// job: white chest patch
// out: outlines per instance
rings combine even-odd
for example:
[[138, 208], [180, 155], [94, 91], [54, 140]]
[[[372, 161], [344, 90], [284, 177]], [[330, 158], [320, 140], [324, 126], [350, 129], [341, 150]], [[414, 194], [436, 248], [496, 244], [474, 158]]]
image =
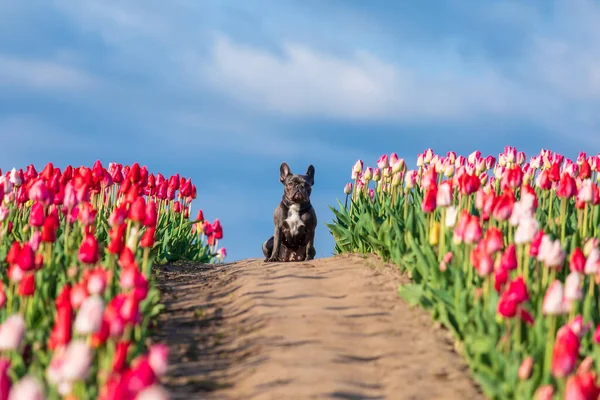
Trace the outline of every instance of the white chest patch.
[[286, 221], [290, 229], [291, 236], [295, 236], [298, 232], [300, 227], [305, 225], [304, 224], [300, 217], [299, 210], [299, 205], [293, 205], [289, 207], [288, 214]]

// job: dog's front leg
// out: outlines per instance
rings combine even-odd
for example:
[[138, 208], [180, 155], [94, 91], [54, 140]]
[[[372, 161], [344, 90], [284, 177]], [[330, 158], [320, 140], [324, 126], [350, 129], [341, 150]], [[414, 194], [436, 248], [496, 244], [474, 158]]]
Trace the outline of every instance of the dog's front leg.
[[308, 238], [306, 246], [306, 251], [305, 260], [313, 260], [316, 254], [316, 250], [314, 248], [314, 242], [315, 232], [314, 230], [310, 230], [308, 234]]
[[269, 262], [274, 262], [279, 261], [280, 239], [281, 231], [280, 229], [277, 225], [275, 228], [273, 240], [273, 246], [271, 255], [264, 261]]

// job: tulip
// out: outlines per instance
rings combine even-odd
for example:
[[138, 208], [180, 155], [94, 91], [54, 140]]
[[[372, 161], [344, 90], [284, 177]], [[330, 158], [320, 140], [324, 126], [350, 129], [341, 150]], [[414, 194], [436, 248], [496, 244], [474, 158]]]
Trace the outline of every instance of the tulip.
[[8, 397], [8, 400], [45, 400], [45, 395], [43, 387], [39, 380], [35, 377], [31, 376], [25, 376], [14, 385]]
[[107, 275], [107, 271], [100, 267], [92, 270], [86, 270], [86, 272], [89, 271], [87, 278], [87, 289], [90, 294], [97, 295], [101, 295], [104, 291], [107, 285], [108, 276]]
[[564, 294], [565, 300], [570, 303], [578, 300], [582, 299], [583, 295], [581, 286], [582, 278], [580, 274], [576, 272], [571, 272], [567, 277], [565, 281]]
[[436, 207], [437, 188], [435, 183], [426, 189], [422, 204], [421, 205], [422, 210], [426, 213], [430, 213], [434, 211]]
[[80, 246], [78, 256], [80, 261], [85, 264], [93, 264], [97, 262], [99, 258], [99, 248], [98, 243], [94, 235], [87, 232]]
[[570, 257], [569, 268], [571, 272], [583, 273], [586, 261], [585, 255], [580, 247], [576, 247], [572, 253]]
[[32, 272], [28, 272], [23, 275], [23, 277], [19, 283], [18, 292], [20, 296], [27, 297], [31, 296], [35, 293], [36, 285], [35, 280], [35, 276]]
[[436, 202], [438, 207], [447, 207], [453, 204], [452, 197], [452, 187], [450, 181], [445, 181], [441, 183], [441, 184], [437, 192]]
[[518, 264], [516, 253], [516, 248], [514, 244], [510, 244], [503, 253], [501, 259], [501, 264], [500, 262], [501, 267], [509, 271], [517, 268]]
[[8, 374], [10, 367], [10, 361], [4, 358], [0, 358], [0, 400], [7, 400], [12, 386], [11, 380]]
[[554, 396], [554, 389], [552, 385], [548, 384], [538, 387], [538, 388], [534, 394], [534, 399], [537, 400], [553, 400]]
[[450, 227], [450, 228], [454, 226], [456, 222], [458, 210], [455, 207], [451, 206], [446, 209], [445, 227]]
[[[353, 186], [352, 183], [347, 183], [344, 187], [344, 193], [347, 195], [351, 194], [353, 190]], [[202, 221], [201, 219], [200, 221]]]
[[150, 365], [157, 376], [162, 376], [166, 373], [168, 366], [168, 361], [169, 349], [166, 345], [162, 344], [156, 344], [150, 347], [148, 358]]
[[64, 354], [63, 363], [60, 372], [63, 379], [69, 381], [76, 381], [86, 379], [93, 358], [92, 349], [83, 340], [75, 339], [69, 343]]
[[0, 326], [0, 351], [6, 351], [17, 350], [20, 346], [24, 336], [26, 327], [23, 317], [19, 314], [13, 314], [6, 319]]
[[29, 218], [29, 224], [34, 227], [42, 227], [45, 217], [44, 205], [40, 202], [36, 201], [32, 205]]
[[492, 227], [487, 230], [485, 237], [486, 250], [489, 254], [493, 254], [497, 252], [502, 250], [504, 247], [503, 234], [498, 228]]
[[567, 308], [564, 301], [564, 293], [563, 286], [561, 282], [555, 279], [550, 285], [547, 291], [543, 300], [542, 309], [542, 313], [545, 315], [559, 315], [568, 312]]
[[159, 384], [154, 384], [146, 388], [141, 391], [136, 395], [135, 400], [168, 400], [168, 394]]
[[592, 325], [591, 323], [584, 324], [582, 315], [578, 315], [569, 322], [566, 326], [567, 326], [576, 334], [579, 339], [582, 339], [585, 334], [591, 329]]
[[562, 198], [570, 198], [575, 195], [577, 190], [575, 180], [572, 176], [567, 173], [563, 173], [560, 179], [559, 185], [558, 186], [556, 192], [557, 197]]
[[499, 221], [503, 221], [507, 220], [510, 216], [512, 212], [515, 201], [514, 197], [514, 193], [509, 190], [503, 193], [498, 200], [493, 210], [493, 218]]
[[596, 384], [596, 377], [594, 372], [587, 372], [586, 373], [576, 374], [568, 378], [566, 386], [565, 395], [565, 400], [596, 400], [600, 394], [600, 388]]
[[83, 335], [87, 335], [95, 333], [99, 331], [102, 323], [104, 304], [103, 300], [98, 296], [90, 296], [83, 301], [77, 315], [74, 325], [75, 331]]
[[539, 229], [539, 223], [536, 219], [529, 217], [524, 218], [520, 219], [519, 224], [515, 230], [514, 239], [515, 244], [519, 245], [528, 243], [532, 242]]
[[225, 248], [221, 248], [217, 250], [217, 257], [216, 255], [217, 260], [222, 261], [226, 258], [227, 254], [227, 253]]
[[589, 253], [584, 266], [584, 273], [588, 275], [595, 274], [597, 273], [598, 269], [598, 263], [600, 260], [600, 251], [597, 247], [593, 247]]
[[464, 239], [465, 243], [474, 243], [478, 242], [481, 238], [482, 234], [482, 230], [478, 218], [475, 216], [470, 216], [464, 230]]
[[529, 356], [522, 361], [518, 371], [518, 375], [519, 379], [523, 380], [527, 380], [531, 375], [532, 370], [534, 361], [533, 357]]
[[553, 376], [560, 378], [568, 376], [575, 368], [579, 352], [580, 343], [576, 334], [567, 326], [563, 326], [558, 331], [552, 354], [552, 362], [551, 369]]

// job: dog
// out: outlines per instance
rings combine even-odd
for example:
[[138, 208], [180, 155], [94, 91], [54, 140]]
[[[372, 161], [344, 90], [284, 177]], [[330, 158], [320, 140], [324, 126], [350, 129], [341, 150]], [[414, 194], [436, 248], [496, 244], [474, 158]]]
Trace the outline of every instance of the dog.
[[310, 202], [310, 198], [314, 182], [315, 168], [310, 164], [305, 175], [293, 174], [287, 163], [283, 162], [280, 167], [280, 180], [284, 187], [282, 200], [274, 212], [273, 218], [274, 224], [274, 234], [263, 244], [262, 248], [266, 262], [273, 262], [302, 261], [314, 259], [316, 252], [314, 245], [315, 231], [317, 224], [317, 217], [315, 211]]

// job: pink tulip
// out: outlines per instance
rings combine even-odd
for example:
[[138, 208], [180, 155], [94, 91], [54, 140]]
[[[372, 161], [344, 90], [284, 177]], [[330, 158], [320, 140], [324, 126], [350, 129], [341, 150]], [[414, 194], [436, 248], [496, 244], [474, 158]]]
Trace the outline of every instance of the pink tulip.
[[567, 381], [564, 400], [597, 400], [600, 393], [600, 387], [596, 386], [596, 374], [590, 371], [585, 373], [577, 374], [569, 377]]
[[70, 342], [65, 351], [62, 365], [60, 369], [60, 375], [63, 380], [72, 382], [82, 380], [87, 378], [93, 355], [92, 350], [86, 342], [80, 339], [75, 339]]
[[25, 376], [14, 385], [7, 400], [45, 400], [45, 396], [43, 387], [40, 381], [36, 377], [30, 376]]
[[85, 335], [93, 334], [98, 332], [102, 324], [104, 305], [102, 298], [98, 296], [91, 296], [84, 300], [77, 314], [74, 325], [75, 332]]
[[584, 267], [584, 273], [588, 275], [595, 275], [598, 271], [598, 264], [600, 261], [600, 250], [596, 247], [594, 247], [590, 252], [586, 260]]
[[437, 195], [436, 200], [437, 206], [442, 207], [447, 207], [453, 204], [452, 197], [452, 186], [450, 180], [442, 182], [437, 191]]
[[217, 250], [217, 254], [216, 258], [220, 261], [222, 261], [226, 258], [227, 254], [227, 253], [225, 248], [221, 248]]
[[575, 272], [571, 272], [567, 277], [565, 281], [564, 294], [565, 300], [569, 303], [579, 300], [583, 297], [583, 294], [581, 286], [582, 278], [581, 274]]
[[13, 314], [4, 321], [0, 327], [0, 351], [6, 351], [17, 350], [20, 346], [25, 334], [26, 326], [23, 317], [19, 314]]
[[568, 310], [564, 302], [564, 293], [563, 286], [561, 282], [555, 279], [550, 285], [544, 297], [542, 305], [542, 313], [545, 315], [559, 315], [568, 312]]
[[166, 372], [168, 368], [168, 361], [169, 349], [166, 345], [162, 344], [156, 344], [150, 347], [148, 358], [150, 365], [157, 376], [163, 376]]
[[552, 385], [548, 384], [547, 385], [543, 385], [539, 387], [538, 388], [534, 394], [534, 399], [537, 400], [553, 400], [554, 396], [554, 388]]
[[526, 217], [520, 219], [519, 223], [515, 231], [514, 238], [515, 244], [522, 244], [531, 243], [539, 229], [539, 222], [535, 219], [531, 217]]
[[384, 154], [377, 160], [377, 164], [379, 169], [384, 169], [388, 167], [389, 165], [389, 159], [387, 154]]
[[158, 384], [154, 384], [146, 388], [141, 391], [136, 395], [135, 400], [168, 400], [168, 395], [166, 391]]
[[529, 356], [524, 359], [520, 366], [518, 371], [518, 375], [519, 379], [523, 380], [527, 380], [531, 375], [531, 374], [533, 367], [534, 361], [533, 357]]

